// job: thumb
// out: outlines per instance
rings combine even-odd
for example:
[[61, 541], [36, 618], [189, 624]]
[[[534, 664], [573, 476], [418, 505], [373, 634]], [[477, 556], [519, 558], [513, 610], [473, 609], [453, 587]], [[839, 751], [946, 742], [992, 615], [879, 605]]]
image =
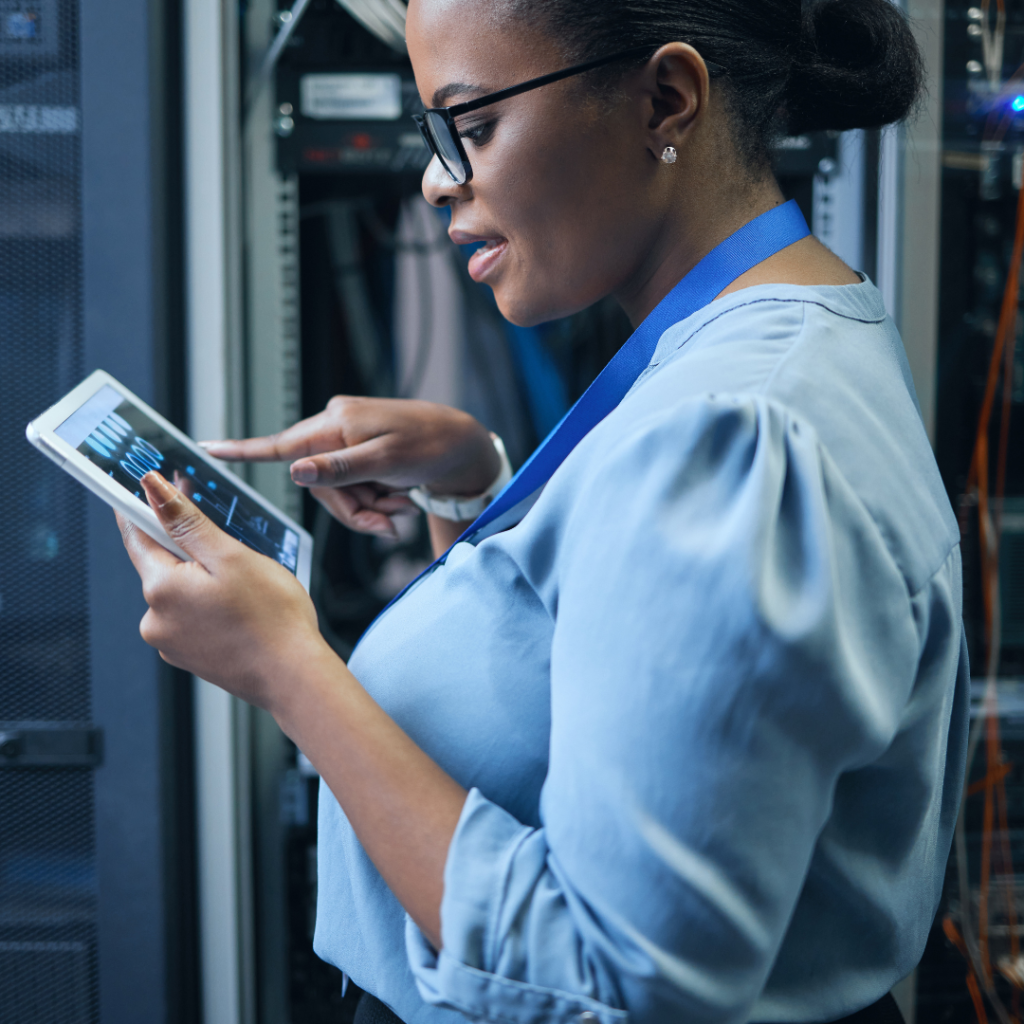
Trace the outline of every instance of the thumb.
[[200, 511], [188, 497], [164, 478], [159, 472], [151, 471], [142, 478], [141, 482], [150, 504], [167, 534], [177, 545], [198, 563], [208, 568], [231, 539]]

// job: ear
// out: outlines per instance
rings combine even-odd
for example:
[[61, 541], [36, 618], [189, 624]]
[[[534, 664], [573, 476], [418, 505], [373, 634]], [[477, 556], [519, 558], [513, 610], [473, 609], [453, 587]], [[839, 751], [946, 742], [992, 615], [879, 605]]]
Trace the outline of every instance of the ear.
[[644, 73], [644, 84], [650, 115], [647, 125], [650, 152], [658, 159], [668, 145], [681, 149], [708, 105], [710, 82], [707, 66], [699, 53], [689, 44], [674, 42], [661, 47], [648, 63]]

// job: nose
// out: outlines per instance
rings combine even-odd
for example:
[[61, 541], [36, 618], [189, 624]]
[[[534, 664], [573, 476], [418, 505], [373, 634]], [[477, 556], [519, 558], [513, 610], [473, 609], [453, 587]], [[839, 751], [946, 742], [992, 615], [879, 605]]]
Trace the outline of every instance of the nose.
[[450, 205], [457, 199], [466, 199], [470, 190], [469, 184], [457, 185], [445, 169], [436, 154], [427, 166], [422, 179], [422, 192], [425, 198], [431, 205], [440, 208]]

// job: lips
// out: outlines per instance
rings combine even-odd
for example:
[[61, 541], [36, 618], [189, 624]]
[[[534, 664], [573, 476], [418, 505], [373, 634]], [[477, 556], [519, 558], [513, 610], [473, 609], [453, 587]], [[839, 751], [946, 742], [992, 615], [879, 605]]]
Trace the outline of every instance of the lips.
[[508, 248], [508, 240], [501, 236], [485, 236], [451, 228], [449, 234], [453, 241], [458, 245], [481, 244], [468, 261], [468, 270], [472, 279], [478, 283], [490, 276]]

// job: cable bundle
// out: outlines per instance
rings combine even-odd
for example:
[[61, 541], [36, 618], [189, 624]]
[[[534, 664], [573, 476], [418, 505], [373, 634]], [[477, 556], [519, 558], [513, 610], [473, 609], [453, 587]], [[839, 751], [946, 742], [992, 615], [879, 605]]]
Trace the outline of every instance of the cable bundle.
[[[1020, 1024], [1020, 992], [1024, 987], [1024, 959], [1021, 955], [1017, 928], [1016, 883], [1010, 846], [1005, 778], [1011, 767], [1003, 762], [999, 728], [997, 680], [1001, 645], [1001, 615], [999, 577], [999, 555], [1002, 508], [1005, 490], [1022, 257], [1024, 253], [1024, 188], [1020, 188], [1013, 248], [978, 423], [964, 500], [961, 505], [961, 535], [967, 536], [966, 511], [973, 498], [977, 504], [986, 650], [986, 686], [982, 714], [972, 725], [967, 756], [967, 777], [954, 837], [960, 898], [960, 928], [947, 916], [943, 929], [969, 962], [967, 982], [980, 1024], [987, 1024], [983, 993], [1002, 1024]], [[997, 813], [999, 830], [999, 866], [1009, 928], [1010, 954], [996, 964], [999, 971], [1013, 987], [1012, 1007], [1008, 1011], [994, 988], [989, 939], [989, 893], [993, 880], [993, 849]], [[984, 793], [984, 801], [977, 932], [973, 923], [965, 831], [965, 810], [968, 797]], [[1003, 384], [994, 496], [990, 491], [990, 431], [1000, 373]], [[986, 67], [992, 75], [991, 61], [1002, 55], [1003, 0], [998, 0], [999, 21], [985, 47]], [[973, 785], [968, 778], [983, 728], [986, 741], [986, 775]], [[1006, 132], [1006, 119], [994, 133], [999, 137]], [[988, 0], [983, 7], [988, 25]], [[1010, 80], [1019, 78], [1020, 68]]]
[[336, 0], [341, 6], [368, 30], [393, 49], [402, 54], [406, 54], [405, 29], [407, 6], [402, 0]]

